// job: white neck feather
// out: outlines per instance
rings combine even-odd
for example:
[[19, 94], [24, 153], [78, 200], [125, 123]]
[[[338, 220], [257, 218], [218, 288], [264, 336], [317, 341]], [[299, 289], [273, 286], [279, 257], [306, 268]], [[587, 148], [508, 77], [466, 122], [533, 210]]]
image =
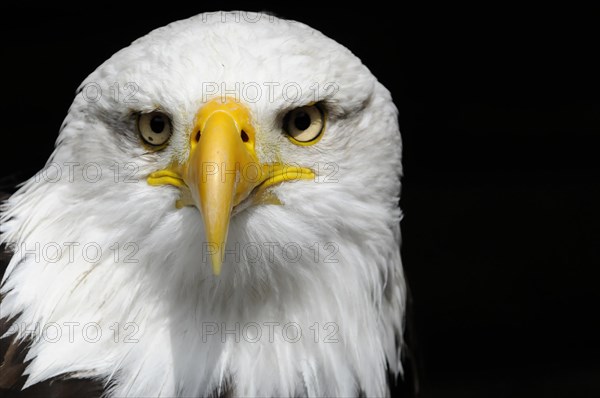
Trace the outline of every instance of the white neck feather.
[[[37, 327], [38, 336], [30, 347], [27, 386], [63, 373], [97, 377], [105, 381], [115, 396], [204, 396], [231, 386], [236, 396], [353, 396], [360, 387], [368, 396], [386, 396], [386, 362], [395, 374], [400, 370], [397, 336], [401, 336], [402, 325], [398, 315], [404, 308], [404, 286], [398, 247], [400, 214], [391, 214], [383, 207], [364, 208], [342, 226], [323, 218], [322, 225], [312, 225], [283, 206], [260, 206], [233, 217], [222, 276], [211, 275], [198, 212], [195, 208], [174, 209], [175, 191], [164, 187], [161, 200], [144, 204], [153, 209], [152, 217], [144, 207], [107, 214], [101, 212], [102, 201], [114, 199], [106, 197], [68, 203], [73, 191], [81, 188], [77, 184], [41, 183], [31, 180], [8, 202], [3, 215], [2, 240], [16, 250], [0, 292], [5, 295], [0, 311], [0, 317], [18, 317], [9, 333], [17, 331], [24, 338]], [[360, 206], [361, 200], [347, 196], [344, 206]], [[136, 195], [155, 188], [138, 185]], [[101, 256], [96, 259], [96, 249], [101, 248]], [[61, 248], [58, 259], [54, 250]]]

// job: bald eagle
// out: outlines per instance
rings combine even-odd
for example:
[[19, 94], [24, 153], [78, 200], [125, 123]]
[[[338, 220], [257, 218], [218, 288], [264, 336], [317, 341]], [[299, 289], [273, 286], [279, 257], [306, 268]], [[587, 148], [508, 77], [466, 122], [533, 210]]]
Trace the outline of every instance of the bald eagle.
[[389, 396], [402, 369], [406, 291], [400, 255], [401, 138], [391, 94], [349, 50], [304, 24], [261, 14], [234, 12], [203, 14], [162, 27], [137, 40], [100, 65], [80, 86], [46, 166], [2, 203], [0, 241], [5, 249], [6, 266], [0, 290], [3, 344], [0, 388], [13, 391], [75, 396], [102, 395], [106, 397], [277, 396]]

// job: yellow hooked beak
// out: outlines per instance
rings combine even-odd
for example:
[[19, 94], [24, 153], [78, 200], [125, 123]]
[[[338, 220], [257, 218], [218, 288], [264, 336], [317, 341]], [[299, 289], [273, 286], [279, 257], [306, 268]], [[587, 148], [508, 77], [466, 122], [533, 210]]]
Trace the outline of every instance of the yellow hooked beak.
[[148, 177], [148, 184], [153, 185], [174, 185], [184, 189], [189, 188], [189, 198], [185, 199], [186, 192], [178, 207], [189, 204], [195, 205], [201, 212], [204, 223], [206, 243], [211, 259], [214, 275], [220, 275], [230, 220], [233, 208], [256, 191], [263, 191], [268, 187], [283, 181], [299, 179], [312, 179], [316, 176], [310, 169], [273, 163], [260, 163], [255, 152], [255, 144], [256, 132], [251, 122], [249, 111], [242, 104], [232, 101], [213, 100], [200, 109], [196, 116], [196, 122], [189, 141], [189, 159], [183, 164], [175, 164], [168, 169], [155, 172]]

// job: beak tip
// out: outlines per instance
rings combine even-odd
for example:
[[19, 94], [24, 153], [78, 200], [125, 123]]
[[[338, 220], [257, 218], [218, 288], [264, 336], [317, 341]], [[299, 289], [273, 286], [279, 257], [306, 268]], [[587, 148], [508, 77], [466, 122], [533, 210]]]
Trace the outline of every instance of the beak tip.
[[212, 268], [214, 277], [215, 276], [219, 276], [221, 272], [222, 262], [218, 255], [213, 255], [211, 259], [212, 263]]

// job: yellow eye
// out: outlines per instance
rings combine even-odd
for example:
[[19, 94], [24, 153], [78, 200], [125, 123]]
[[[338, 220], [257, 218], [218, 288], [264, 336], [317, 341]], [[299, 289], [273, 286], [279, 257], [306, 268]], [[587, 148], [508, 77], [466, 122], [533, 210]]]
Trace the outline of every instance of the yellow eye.
[[160, 146], [165, 144], [169, 139], [172, 133], [172, 129], [171, 122], [168, 116], [161, 112], [155, 111], [150, 113], [140, 114], [138, 121], [138, 130], [144, 142], [152, 146]]
[[324, 130], [325, 124], [325, 116], [323, 111], [316, 105], [310, 105], [297, 108], [289, 112], [284, 119], [284, 130], [293, 142], [299, 145], [311, 145], [317, 142]]

